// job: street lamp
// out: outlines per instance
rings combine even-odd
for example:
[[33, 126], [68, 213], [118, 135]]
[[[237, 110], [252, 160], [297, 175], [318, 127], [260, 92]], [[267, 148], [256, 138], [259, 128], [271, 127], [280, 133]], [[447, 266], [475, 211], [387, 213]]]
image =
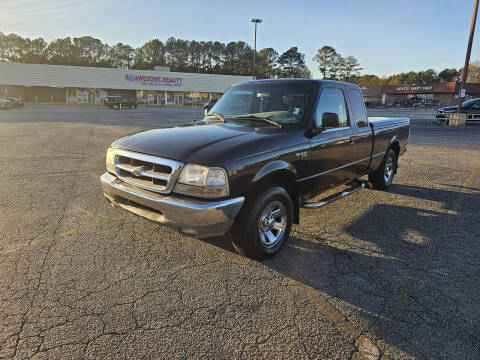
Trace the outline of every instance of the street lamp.
[[256, 40], [257, 28], [257, 24], [262, 22], [262, 19], [256, 18], [251, 18], [250, 21], [254, 23], [254, 45], [253, 64], [253, 76], [255, 80], [256, 78]]

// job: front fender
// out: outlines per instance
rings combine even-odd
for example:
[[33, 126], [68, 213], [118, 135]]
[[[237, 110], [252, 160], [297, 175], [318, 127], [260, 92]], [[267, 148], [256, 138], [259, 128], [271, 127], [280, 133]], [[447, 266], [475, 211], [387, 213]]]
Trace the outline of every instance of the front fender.
[[298, 192], [296, 180], [298, 178], [296, 169], [289, 163], [283, 160], [275, 160], [265, 165], [257, 172], [252, 181], [250, 190], [257, 188], [257, 185], [261, 184], [263, 179], [264, 180], [270, 181], [277, 185], [285, 187], [289, 194], [294, 204], [294, 217], [293, 222], [298, 225], [299, 221], [299, 205]]
[[285, 171], [289, 173], [295, 177], [297, 177], [297, 173], [295, 169], [292, 165], [287, 162], [283, 160], [275, 160], [263, 166], [255, 175], [251, 183], [256, 183], [267, 177], [272, 174]]

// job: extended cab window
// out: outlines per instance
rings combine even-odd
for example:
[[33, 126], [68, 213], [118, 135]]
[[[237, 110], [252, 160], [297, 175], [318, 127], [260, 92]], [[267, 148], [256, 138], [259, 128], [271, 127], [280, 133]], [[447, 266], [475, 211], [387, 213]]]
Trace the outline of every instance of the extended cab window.
[[358, 127], [364, 127], [368, 126], [367, 114], [363, 99], [362, 93], [357, 89], [350, 89], [350, 97], [353, 115], [354, 121]]
[[[345, 127], [349, 126], [348, 118], [346, 108], [344, 96], [342, 90], [335, 88], [324, 88], [321, 93], [318, 104], [316, 114], [316, 118], [315, 123], [317, 128], [334, 128]], [[332, 119], [333, 114], [336, 114], [338, 118], [338, 123], [333, 126], [330, 120], [326, 124], [327, 119]]]

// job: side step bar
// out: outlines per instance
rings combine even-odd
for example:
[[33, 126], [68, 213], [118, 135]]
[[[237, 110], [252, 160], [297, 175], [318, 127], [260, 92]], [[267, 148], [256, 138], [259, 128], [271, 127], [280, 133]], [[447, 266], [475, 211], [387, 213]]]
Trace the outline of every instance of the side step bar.
[[328, 204], [336, 200], [340, 199], [357, 191], [360, 190], [366, 186], [366, 183], [362, 181], [358, 182], [356, 182], [349, 188], [343, 191], [329, 196], [317, 202], [308, 202], [303, 205], [304, 208], [318, 208]]

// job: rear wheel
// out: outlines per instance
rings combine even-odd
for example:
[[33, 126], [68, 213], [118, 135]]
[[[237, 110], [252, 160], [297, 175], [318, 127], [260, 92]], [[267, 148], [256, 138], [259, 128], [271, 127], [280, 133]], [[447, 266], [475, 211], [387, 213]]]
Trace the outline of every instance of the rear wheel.
[[374, 189], [382, 190], [386, 190], [391, 184], [394, 176], [396, 172], [396, 165], [397, 157], [395, 151], [389, 148], [380, 166], [376, 172], [369, 174], [369, 180], [372, 185]]
[[280, 250], [284, 245], [290, 233], [293, 217], [293, 202], [285, 189], [281, 187], [273, 187], [266, 190], [252, 201], [246, 203], [235, 223], [232, 228], [232, 234], [233, 244], [236, 250], [241, 254], [251, 258], [260, 260], [272, 256]]

